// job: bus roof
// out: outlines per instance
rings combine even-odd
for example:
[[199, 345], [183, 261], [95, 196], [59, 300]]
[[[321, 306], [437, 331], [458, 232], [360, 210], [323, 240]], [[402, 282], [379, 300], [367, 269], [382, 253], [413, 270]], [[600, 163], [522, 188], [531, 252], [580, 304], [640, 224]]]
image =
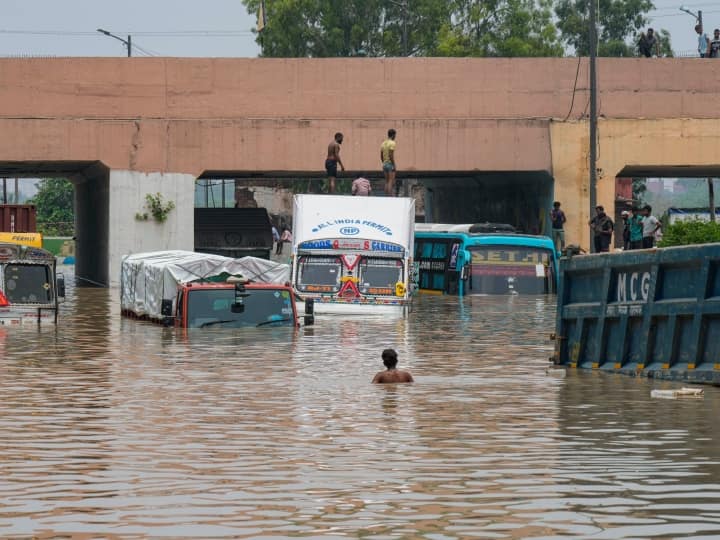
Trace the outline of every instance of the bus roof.
[[470, 234], [485, 234], [498, 233], [511, 234], [517, 231], [512, 225], [500, 223], [483, 222], [485, 223], [457, 224], [435, 223], [415, 223], [415, 232], [456, 232]]
[[426, 230], [420, 230], [416, 227], [416, 237], [421, 238], [441, 238], [455, 237], [462, 238], [465, 247], [473, 245], [504, 245], [536, 247], [554, 250], [554, 246], [552, 241], [549, 237], [540, 235], [532, 235], [512, 232], [508, 233], [500, 232], [489, 233], [471, 232], [467, 232], [468, 225], [424, 224], [427, 225], [440, 225], [434, 229], [422, 227]]

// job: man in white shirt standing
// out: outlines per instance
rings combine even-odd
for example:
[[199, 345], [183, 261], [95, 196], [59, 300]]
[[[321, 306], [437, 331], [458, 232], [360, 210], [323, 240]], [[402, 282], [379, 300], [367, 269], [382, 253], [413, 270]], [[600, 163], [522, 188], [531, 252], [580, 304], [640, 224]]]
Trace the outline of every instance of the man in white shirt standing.
[[698, 51], [700, 58], [704, 58], [709, 57], [709, 50], [710, 42], [709, 38], [706, 33], [704, 33], [702, 25], [698, 24], [694, 27], [698, 35]]
[[642, 210], [643, 216], [643, 230], [642, 247], [645, 249], [654, 247], [655, 243], [655, 236], [661, 225], [658, 219], [650, 213], [653, 211], [650, 205], [645, 205]]

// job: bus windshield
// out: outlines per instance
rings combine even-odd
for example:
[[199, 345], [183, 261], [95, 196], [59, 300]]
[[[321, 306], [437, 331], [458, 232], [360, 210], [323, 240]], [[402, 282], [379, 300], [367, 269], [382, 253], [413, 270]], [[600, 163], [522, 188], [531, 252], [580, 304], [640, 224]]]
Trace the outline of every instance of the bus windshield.
[[469, 294], [546, 294], [554, 292], [554, 272], [551, 252], [546, 249], [521, 246], [471, 246], [469, 250], [471, 254], [471, 268], [469, 290]]
[[402, 261], [395, 259], [368, 258], [361, 261], [359, 268], [359, 290], [362, 294], [373, 295], [394, 295], [396, 282], [403, 282], [403, 272]]
[[242, 307], [237, 306], [233, 308], [236, 303], [235, 288], [226, 289], [205, 289], [189, 290], [188, 295], [188, 311], [187, 315], [188, 327], [200, 328], [213, 326], [230, 327], [285, 326], [293, 326], [295, 323], [290, 291], [273, 289], [247, 289], [239, 300]]
[[49, 304], [53, 302], [51, 267], [43, 264], [9, 264], [4, 267], [4, 279], [3, 290], [5, 295], [11, 304]]
[[341, 261], [339, 257], [308, 256], [304, 256], [299, 259], [297, 279], [297, 289], [302, 292], [338, 292], [340, 288], [342, 269]]

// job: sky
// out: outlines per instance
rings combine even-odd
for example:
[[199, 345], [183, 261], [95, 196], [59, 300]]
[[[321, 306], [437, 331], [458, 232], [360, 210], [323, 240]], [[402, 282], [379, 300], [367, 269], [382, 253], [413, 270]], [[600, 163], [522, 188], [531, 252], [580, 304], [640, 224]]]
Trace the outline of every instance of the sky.
[[[131, 33], [133, 44], [141, 48], [134, 51], [133, 55], [223, 57], [256, 57], [260, 51], [250, 30], [255, 26], [255, 14], [248, 14], [240, 0], [126, 0], [119, 1], [101, 0], [0, 0], [0, 56], [126, 56], [124, 43], [96, 32], [99, 27], [124, 38]], [[693, 17], [680, 11], [679, 7], [683, 4], [692, 11], [703, 10], [706, 31], [711, 34], [713, 28], [720, 27], [720, 0], [655, 0], [656, 9], [650, 13], [651, 25], [657, 30], [664, 28], [671, 32], [674, 51], [690, 54], [697, 49], [697, 43]]]

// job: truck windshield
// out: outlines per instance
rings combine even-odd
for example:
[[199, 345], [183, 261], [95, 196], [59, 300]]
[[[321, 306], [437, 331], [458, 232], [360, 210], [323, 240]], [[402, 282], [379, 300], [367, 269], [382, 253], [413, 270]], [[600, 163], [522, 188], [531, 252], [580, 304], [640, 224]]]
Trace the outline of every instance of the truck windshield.
[[188, 294], [188, 310], [187, 315], [188, 327], [193, 328], [214, 326], [231, 327], [284, 326], [293, 326], [295, 322], [293, 308], [290, 291], [282, 289], [247, 289], [242, 300], [242, 308], [232, 309], [235, 300], [235, 291], [232, 287], [227, 289], [204, 289], [190, 290]]
[[9, 264], [4, 267], [4, 277], [3, 292], [11, 304], [50, 304], [53, 300], [51, 268], [47, 265], [35, 264]]
[[470, 294], [547, 294], [553, 292], [554, 276], [551, 251], [545, 249], [520, 246], [478, 246], [469, 248], [472, 257], [469, 290]]
[[359, 267], [359, 289], [362, 294], [375, 295], [395, 295], [395, 286], [398, 281], [403, 282], [403, 272], [402, 262], [396, 259], [368, 258], [362, 260]]
[[303, 292], [338, 292], [340, 289], [340, 284], [342, 268], [340, 257], [304, 256], [300, 258], [298, 266], [297, 289]]

